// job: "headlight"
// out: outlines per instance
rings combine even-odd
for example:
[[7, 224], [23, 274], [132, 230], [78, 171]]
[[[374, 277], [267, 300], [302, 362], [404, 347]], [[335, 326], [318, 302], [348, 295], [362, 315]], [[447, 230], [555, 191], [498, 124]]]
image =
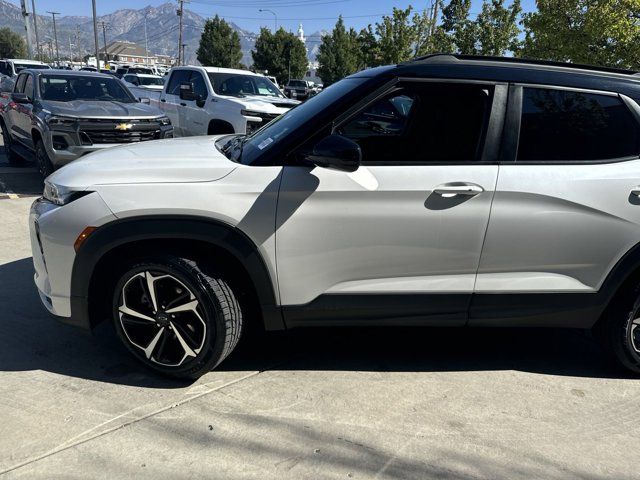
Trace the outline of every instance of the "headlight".
[[171, 122], [169, 117], [165, 116], [164, 117], [160, 117], [158, 120], [161, 126], [167, 126], [171, 125]]
[[66, 187], [60, 186], [45, 180], [44, 185], [43, 198], [57, 205], [61, 206], [69, 203], [81, 197], [90, 193], [90, 191], [82, 190], [83, 191], [72, 190]]
[[259, 117], [261, 118], [264, 114], [261, 112], [254, 111], [250, 110], [246, 110], [242, 109], [241, 111], [241, 115], [246, 116], [255, 117]]
[[70, 117], [66, 117], [54, 115], [47, 115], [45, 118], [45, 122], [50, 126], [72, 126], [76, 123], [76, 119]]

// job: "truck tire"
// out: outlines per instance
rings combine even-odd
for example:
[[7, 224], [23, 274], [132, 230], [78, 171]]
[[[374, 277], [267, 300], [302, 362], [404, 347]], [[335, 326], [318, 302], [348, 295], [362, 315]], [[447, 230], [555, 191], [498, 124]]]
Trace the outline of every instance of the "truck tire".
[[40, 138], [36, 142], [35, 153], [37, 166], [43, 178], [44, 179], [50, 175], [55, 169], [49, 157], [43, 142]]
[[13, 148], [13, 140], [10, 135], [4, 123], [5, 122], [0, 121], [0, 129], [2, 133], [5, 151], [6, 156], [8, 161], [10, 165], [18, 165], [24, 162], [23, 158], [16, 153]]
[[113, 322], [119, 337], [127, 349], [145, 365], [162, 374], [174, 377], [195, 379], [213, 369], [231, 353], [240, 339], [243, 323], [243, 317], [240, 305], [230, 285], [222, 276], [189, 259], [170, 255], [159, 255], [137, 261], [122, 274], [113, 291]]

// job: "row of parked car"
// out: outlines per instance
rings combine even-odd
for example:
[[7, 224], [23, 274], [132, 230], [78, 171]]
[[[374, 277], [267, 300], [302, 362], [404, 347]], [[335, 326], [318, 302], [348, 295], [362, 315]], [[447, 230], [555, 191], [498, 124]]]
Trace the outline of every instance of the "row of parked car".
[[121, 144], [183, 136], [235, 133], [252, 133], [299, 103], [296, 99], [287, 98], [268, 77], [248, 71], [209, 67], [186, 66], [173, 68], [165, 79], [147, 73], [125, 72], [120, 80], [114, 75], [91, 71], [57, 70], [38, 62], [3, 60], [0, 65], [5, 77], [0, 83], [0, 124], [9, 161], [15, 163], [34, 154], [40, 171], [45, 178], [55, 169], [93, 151]]

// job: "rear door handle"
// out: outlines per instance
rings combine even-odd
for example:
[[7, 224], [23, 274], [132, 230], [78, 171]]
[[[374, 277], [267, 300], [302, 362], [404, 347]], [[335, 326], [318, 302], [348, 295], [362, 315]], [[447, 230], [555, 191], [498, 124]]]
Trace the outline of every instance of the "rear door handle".
[[165, 101], [166, 103], [166, 99], [162, 98], [164, 99], [159, 100], [164, 103]]
[[475, 184], [467, 183], [456, 183], [452, 184], [444, 184], [439, 186], [434, 189], [434, 193], [439, 195], [448, 197], [457, 195], [474, 196], [484, 192], [484, 189], [480, 186]]
[[182, 103], [181, 101], [180, 105], [185, 107], [188, 105], [186, 103]]
[[640, 186], [636, 187], [632, 190], [631, 189], [631, 194], [636, 196], [640, 197]]

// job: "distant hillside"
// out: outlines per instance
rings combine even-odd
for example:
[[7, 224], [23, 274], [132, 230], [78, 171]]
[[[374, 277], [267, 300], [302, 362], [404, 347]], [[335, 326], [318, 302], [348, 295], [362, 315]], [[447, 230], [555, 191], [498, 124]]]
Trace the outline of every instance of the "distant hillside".
[[[177, 56], [178, 40], [178, 19], [175, 3], [166, 3], [156, 7], [147, 6], [141, 9], [121, 9], [110, 14], [98, 17], [98, 21], [108, 23], [107, 43], [116, 40], [127, 40], [145, 46], [145, 16], [147, 27], [147, 38], [149, 51], [153, 53]], [[92, 18], [84, 16], [66, 16], [57, 18], [58, 43], [61, 56], [69, 55], [71, 48], [77, 56], [76, 37], [77, 33], [82, 55], [94, 52], [93, 27]], [[196, 63], [196, 52], [205, 22], [205, 18], [185, 8], [183, 23], [183, 42], [187, 45], [185, 55], [188, 63]], [[19, 7], [4, 0], [0, 0], [0, 27], [8, 27], [24, 36], [24, 25]], [[254, 46], [257, 34], [244, 30], [230, 21], [231, 27], [240, 34], [243, 62], [249, 67], [253, 62], [250, 53]], [[38, 14], [39, 41], [44, 42], [54, 38], [52, 18]], [[319, 44], [320, 36], [326, 32], [316, 32], [310, 36], [307, 44], [310, 60], [314, 60]], [[103, 37], [100, 29], [99, 36], [99, 46], [103, 47]]]

